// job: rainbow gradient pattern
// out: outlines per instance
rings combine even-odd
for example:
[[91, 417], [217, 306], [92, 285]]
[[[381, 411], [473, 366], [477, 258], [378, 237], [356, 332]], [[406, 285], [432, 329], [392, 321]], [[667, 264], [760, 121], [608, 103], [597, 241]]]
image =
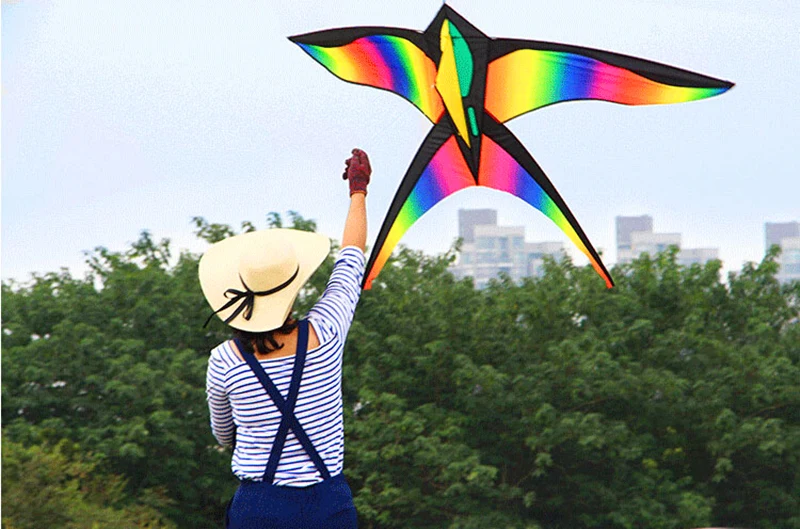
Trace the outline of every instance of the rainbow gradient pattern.
[[729, 88], [694, 88], [668, 85], [656, 82], [622, 68], [610, 65], [594, 59], [571, 53], [530, 49], [519, 49], [492, 61], [487, 67], [485, 106], [488, 113], [502, 123], [527, 112], [561, 101], [593, 99], [629, 105], [664, 104], [686, 102], [711, 97], [725, 92]]
[[444, 111], [444, 106], [440, 97], [434, 86], [437, 70], [436, 64], [412, 42], [401, 37], [389, 35], [374, 35], [360, 38], [342, 46], [327, 47], [298, 43], [307, 53], [339, 78], [351, 82], [383, 89], [393, 92], [405, 98], [413, 104], [434, 123], [440, 119]]
[[546, 193], [526, 170], [506, 151], [489, 137], [483, 135], [481, 145], [481, 160], [478, 178], [479, 185], [485, 186], [498, 190], [507, 192], [521, 199], [540, 211], [554, 222], [570, 239], [581, 252], [587, 256], [594, 269], [605, 281], [608, 288], [612, 287], [613, 283], [610, 277], [597, 260], [593, 256], [557, 205]]
[[451, 136], [439, 149], [428, 164], [403, 205], [389, 232], [365, 281], [364, 288], [368, 289], [391, 255], [401, 238], [418, 219], [440, 201], [456, 192], [476, 184], [459, 148], [455, 136]]
[[[363, 287], [368, 290], [404, 234], [422, 215], [447, 196], [471, 186], [485, 186], [513, 194], [549, 217], [588, 259], [609, 288], [614, 284], [595, 249], [557, 191], [523, 146], [503, 124], [520, 115], [561, 101], [598, 100], [633, 105], [680, 103], [712, 97], [728, 91], [733, 83], [647, 60], [589, 48], [525, 40], [488, 38], [445, 3], [427, 29], [422, 34], [409, 29], [372, 27], [330, 29], [289, 38], [336, 76], [346, 81], [388, 90], [412, 102], [435, 126], [417, 152], [394, 197], [369, 258]], [[436, 152], [425, 166], [431, 152]]]

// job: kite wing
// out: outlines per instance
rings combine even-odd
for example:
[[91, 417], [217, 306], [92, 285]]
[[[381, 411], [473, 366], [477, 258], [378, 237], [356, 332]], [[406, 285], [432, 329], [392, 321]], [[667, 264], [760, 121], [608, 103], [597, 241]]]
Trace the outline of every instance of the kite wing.
[[588, 259], [595, 270], [605, 281], [608, 288], [614, 287], [614, 283], [607, 269], [563, 199], [539, 166], [515, 136], [505, 126], [490, 119], [484, 119], [484, 135], [481, 141], [481, 158], [477, 184], [507, 192], [521, 199], [542, 212], [556, 224]]
[[444, 106], [435, 86], [437, 67], [425, 51], [426, 43], [422, 33], [409, 30], [386, 28], [344, 28], [316, 32], [290, 37], [291, 41], [299, 45], [304, 51], [338, 77], [349, 82], [380, 88], [402, 96], [413, 104], [434, 123], [438, 122], [444, 111]]
[[450, 125], [445, 122], [435, 125], [425, 139], [402, 180], [383, 223], [367, 263], [363, 288], [370, 289], [373, 281], [385, 264], [401, 238], [414, 222], [441, 200], [465, 188], [477, 185], [467, 165]]
[[552, 43], [509, 39], [495, 39], [492, 43], [487, 70], [485, 100], [486, 111], [499, 122], [503, 123], [522, 114], [559, 102], [577, 100], [600, 100], [629, 105], [664, 104], [684, 102], [707, 98], [723, 93], [732, 87], [733, 83], [646, 60], [600, 50]]

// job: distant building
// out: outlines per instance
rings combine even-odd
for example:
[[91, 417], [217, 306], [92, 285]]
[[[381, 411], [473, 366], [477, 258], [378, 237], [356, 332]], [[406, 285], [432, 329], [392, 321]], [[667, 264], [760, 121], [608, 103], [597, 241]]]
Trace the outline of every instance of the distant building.
[[678, 233], [667, 233], [641, 232], [635, 231], [630, 234], [630, 245], [628, 249], [622, 249], [618, 248], [617, 259], [618, 263], [623, 264], [630, 263], [643, 254], [648, 254], [653, 257], [666, 250], [671, 246], [681, 247], [681, 235]]
[[784, 223], [765, 223], [765, 242], [766, 250], [768, 250], [774, 245], [780, 246], [782, 251], [778, 260], [780, 267], [777, 278], [782, 283], [787, 283], [793, 281], [800, 281], [800, 222], [788, 222]]
[[653, 218], [647, 215], [633, 217], [616, 216], [617, 243], [617, 264], [628, 264], [643, 254], [654, 256], [666, 250], [671, 246], [679, 247], [677, 258], [677, 263], [686, 266], [693, 264], [703, 264], [711, 260], [719, 259], [719, 249], [713, 248], [681, 249], [681, 233], [657, 233], [653, 231]]
[[781, 246], [781, 240], [787, 238], [800, 237], [800, 222], [795, 222], [773, 223], [767, 222], [765, 225], [765, 242], [767, 252], [773, 245]]
[[545, 258], [548, 256], [558, 260], [562, 258], [566, 255], [563, 243], [559, 242], [541, 242], [537, 243], [525, 243], [525, 251], [527, 262], [527, 276], [538, 277], [542, 277]]
[[653, 233], [653, 218], [647, 215], [642, 216], [630, 217], [617, 216], [615, 220], [616, 226], [617, 249], [625, 251], [631, 249], [631, 234], [635, 232]]
[[695, 248], [693, 249], [681, 249], [678, 254], [677, 259], [678, 264], [685, 266], [690, 266], [693, 264], [704, 264], [712, 260], [719, 260], [719, 250], [716, 248]]
[[459, 236], [465, 244], [474, 242], [474, 230], [476, 225], [486, 225], [497, 226], [497, 211], [489, 209], [476, 209], [472, 210], [458, 210], [459, 228]]
[[781, 240], [782, 252], [780, 258], [781, 267], [778, 274], [777, 279], [782, 283], [787, 283], [793, 281], [800, 281], [800, 237], [789, 237]]
[[513, 281], [518, 281], [525, 277], [541, 275], [545, 256], [549, 255], [559, 259], [565, 255], [562, 242], [552, 242], [530, 243], [525, 242], [525, 231], [523, 226], [497, 226], [496, 210], [459, 210], [459, 235], [464, 240], [456, 264], [450, 269], [457, 278], [472, 277], [477, 288], [484, 288], [490, 280], [504, 274], [508, 275]]

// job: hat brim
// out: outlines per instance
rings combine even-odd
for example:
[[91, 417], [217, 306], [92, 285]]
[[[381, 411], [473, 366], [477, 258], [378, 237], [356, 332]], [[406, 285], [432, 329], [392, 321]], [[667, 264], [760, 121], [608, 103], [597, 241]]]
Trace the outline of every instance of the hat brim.
[[[290, 284], [278, 292], [265, 296], [255, 296], [252, 314], [249, 319], [244, 319], [244, 311], [228, 323], [232, 328], [250, 332], [263, 332], [276, 329], [283, 325], [290, 313], [294, 302], [300, 290], [326, 258], [330, 250], [330, 240], [325, 236], [317, 233], [288, 229], [268, 229], [241, 234], [225, 239], [212, 245], [200, 259], [198, 273], [202, 290], [212, 310], [216, 311], [231, 300], [224, 295], [229, 288], [242, 289], [243, 285], [239, 277], [238, 266], [241, 256], [245, 249], [256, 245], [268, 247], [277, 240], [288, 241], [294, 248], [299, 266], [297, 276]], [[236, 309], [237, 303], [225, 310], [216, 314], [224, 322]]]

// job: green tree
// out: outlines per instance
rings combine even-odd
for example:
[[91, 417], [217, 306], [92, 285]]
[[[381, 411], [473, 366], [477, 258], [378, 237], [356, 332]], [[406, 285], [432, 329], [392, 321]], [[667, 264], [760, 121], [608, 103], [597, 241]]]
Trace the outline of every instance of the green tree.
[[[2, 287], [3, 309], [3, 391], [2, 408], [3, 430], [14, 441], [33, 447], [44, 441], [54, 446], [66, 439], [101, 457], [95, 471], [124, 477], [126, 493], [135, 499], [154, 489], [162, 490], [171, 501], [160, 506], [163, 513], [182, 527], [211, 527], [219, 525], [223, 507], [237, 485], [230, 471], [230, 452], [218, 448], [210, 432], [204, 389], [208, 351], [229, 336], [224, 324], [215, 320], [205, 330], [201, 326], [211, 311], [204, 299], [197, 280], [198, 256], [186, 252], [173, 261], [169, 240], [157, 241], [146, 231], [125, 253], [98, 248], [88, 256], [91, 273], [81, 280], [64, 271], [33, 277], [31, 284], [4, 283]], [[231, 227], [195, 218], [196, 235], [211, 242], [236, 233]], [[327, 280], [318, 274], [304, 291], [299, 304], [308, 306]], [[291, 228], [312, 230], [316, 223], [290, 211]], [[252, 224], [243, 222], [242, 231], [251, 231]], [[330, 273], [331, 260], [322, 267]]]
[[[590, 267], [577, 267], [569, 260], [547, 262], [544, 276], [515, 283], [503, 277], [482, 291], [447, 272], [458, 248], [436, 257], [401, 248], [359, 303], [345, 352], [343, 383], [347, 448], [344, 468], [354, 491], [362, 528], [376, 529], [404, 527], [461, 529], [688, 528], [714, 525], [781, 529], [800, 528], [800, 284], [779, 285], [774, 253], [721, 281], [719, 264], [678, 266], [674, 250], [614, 269], [617, 287], [608, 291]], [[64, 271], [33, 277], [29, 284], [5, 283], [2, 288], [2, 404], [4, 473], [7, 456], [17, 479], [4, 486], [20, 504], [33, 487], [24, 484], [21, 460], [84, 468], [87, 479], [110, 477], [115, 499], [100, 506], [86, 500], [87, 509], [112, 508], [116, 513], [147, 505], [179, 527], [218, 527], [224, 503], [237, 485], [229, 471], [230, 453], [216, 447], [209, 430], [203, 383], [209, 350], [229, 337], [225, 326], [215, 318], [204, 330], [202, 324], [210, 313], [197, 283], [198, 255], [173, 255], [168, 241], [156, 241], [145, 231], [126, 253], [99, 248], [89, 256], [92, 272], [81, 280]], [[299, 295], [295, 312], [303, 314], [322, 292], [334, 262], [331, 255]], [[195, 218], [196, 235], [210, 243], [256, 227], [247, 221], [238, 229]], [[287, 222], [276, 212], [267, 217], [268, 226], [314, 230], [316, 224], [290, 211]], [[56, 491], [80, 503], [84, 480], [53, 480]], [[69, 512], [56, 503], [38, 504], [31, 521]], [[76, 444], [93, 458], [77, 457]]]
[[27, 447], [4, 438], [2, 465], [3, 478], [2, 517], [3, 527], [9, 529], [38, 529], [42, 527], [58, 527], [68, 529], [92, 529], [97, 527], [169, 529], [174, 528], [159, 512], [168, 502], [162, 495], [154, 491], [147, 491], [139, 502], [132, 502], [124, 492], [125, 482], [120, 476], [97, 473], [97, 464], [76, 445], [63, 441], [53, 447], [44, 444]]

